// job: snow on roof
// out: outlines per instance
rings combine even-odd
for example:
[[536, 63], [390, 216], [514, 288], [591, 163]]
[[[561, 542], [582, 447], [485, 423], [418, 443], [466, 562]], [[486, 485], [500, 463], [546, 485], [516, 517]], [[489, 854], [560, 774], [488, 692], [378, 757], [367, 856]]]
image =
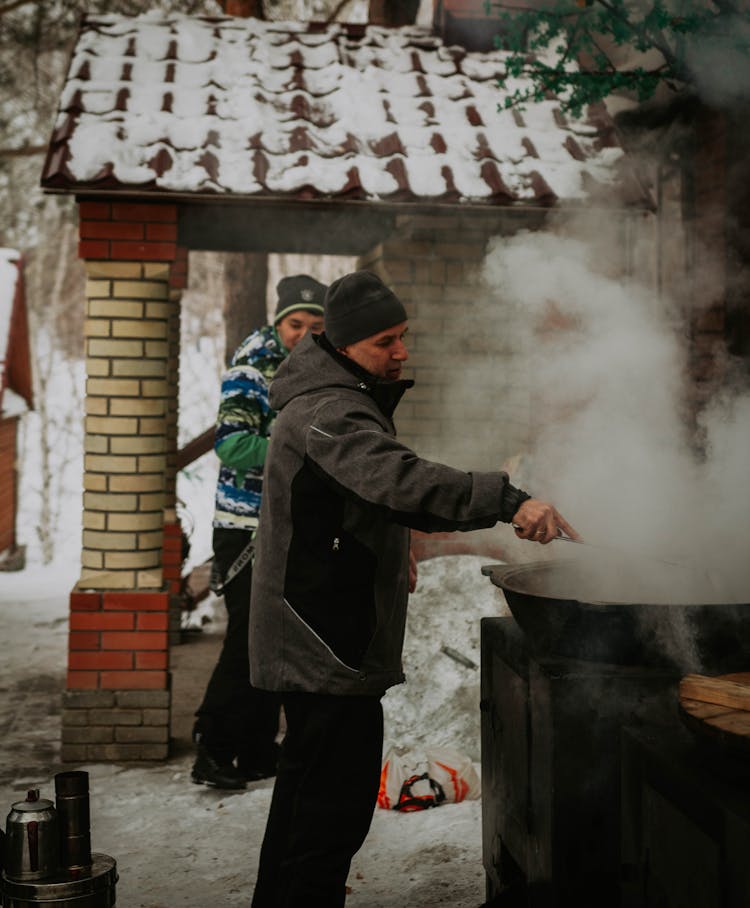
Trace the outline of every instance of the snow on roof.
[[328, 26], [237, 18], [207, 18], [151, 13], [135, 17], [104, 15], [84, 20], [65, 83], [42, 180], [46, 188], [68, 190], [88, 189], [276, 197], [510, 204], [586, 199], [595, 187], [618, 182], [616, 162], [622, 155], [609, 122], [565, 119], [552, 99], [532, 105], [522, 113], [497, 110], [504, 96], [496, 81], [504, 72], [505, 52], [477, 53], [447, 45], [423, 26], [389, 28], [335, 23]]
[[5, 373], [5, 365], [9, 352], [10, 328], [13, 305], [20, 274], [18, 264], [21, 258], [20, 253], [13, 249], [0, 247], [0, 377]]

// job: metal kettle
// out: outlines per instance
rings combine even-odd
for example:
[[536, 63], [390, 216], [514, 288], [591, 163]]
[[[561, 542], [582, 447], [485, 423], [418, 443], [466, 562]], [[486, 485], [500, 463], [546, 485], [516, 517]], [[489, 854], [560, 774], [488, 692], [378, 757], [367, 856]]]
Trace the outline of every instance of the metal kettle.
[[40, 797], [40, 789], [29, 789], [25, 800], [14, 803], [7, 817], [3, 848], [4, 875], [10, 880], [41, 880], [57, 874], [59, 867], [59, 837], [57, 813], [52, 801]]

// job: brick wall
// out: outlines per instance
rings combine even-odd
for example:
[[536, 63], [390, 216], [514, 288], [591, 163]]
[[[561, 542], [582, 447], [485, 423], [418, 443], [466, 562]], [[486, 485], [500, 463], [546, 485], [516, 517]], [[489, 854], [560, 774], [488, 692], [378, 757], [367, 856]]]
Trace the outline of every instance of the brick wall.
[[164, 689], [167, 685], [168, 653], [167, 622], [168, 597], [166, 593], [144, 592], [74, 592], [70, 596], [69, 662], [67, 683], [68, 689]]
[[83, 760], [164, 759], [168, 753], [169, 731], [169, 595], [164, 592], [75, 592], [71, 593], [68, 670], [62, 725], [62, 760]]
[[79, 205], [79, 257], [85, 260], [171, 262], [177, 257], [177, 207], [173, 204], [81, 201]]
[[[82, 202], [80, 206], [80, 254], [86, 258], [87, 281], [86, 356], [87, 374], [85, 436], [84, 523], [81, 588], [108, 589], [160, 589], [163, 581], [161, 567], [165, 508], [174, 508], [179, 342], [179, 285], [184, 282], [185, 255], [176, 247], [177, 213], [175, 205]], [[172, 276], [172, 262], [180, 260]]]
[[477, 212], [457, 214], [452, 211], [445, 215], [400, 216], [395, 234], [360, 259], [359, 267], [376, 271], [404, 302], [409, 316], [409, 360], [404, 374], [417, 382], [398, 407], [398, 435], [424, 457], [441, 460], [464, 469], [498, 469], [505, 459], [527, 449], [530, 432], [530, 404], [524, 363], [514, 339], [513, 326], [501, 299], [485, 285], [482, 267], [489, 239], [501, 231], [497, 214]]
[[66, 691], [63, 698], [61, 759], [65, 762], [152, 760], [167, 759], [169, 747], [170, 692], [166, 690], [92, 690], [88, 691]]
[[[438, 460], [465, 470], [498, 470], [507, 459], [527, 450], [532, 433], [530, 396], [525, 361], [516, 338], [512, 319], [501, 298], [486, 285], [482, 267], [490, 239], [503, 232], [503, 222], [496, 212], [456, 213], [455, 208], [446, 213], [399, 216], [394, 234], [360, 259], [357, 266], [377, 272], [404, 302], [409, 318], [409, 359], [403, 376], [415, 379], [415, 385], [399, 405], [396, 422], [400, 438], [423, 458]], [[448, 554], [480, 554], [494, 561], [502, 557], [501, 530], [491, 529], [468, 533], [414, 534], [413, 543], [418, 560]]]

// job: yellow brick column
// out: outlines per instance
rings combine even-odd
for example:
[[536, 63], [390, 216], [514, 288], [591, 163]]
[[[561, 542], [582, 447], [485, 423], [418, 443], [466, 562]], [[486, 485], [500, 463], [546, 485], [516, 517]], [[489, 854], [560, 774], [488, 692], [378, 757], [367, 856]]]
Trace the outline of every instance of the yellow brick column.
[[178, 302], [170, 297], [168, 263], [86, 261], [87, 277], [86, 363], [87, 377], [82, 571], [79, 587], [87, 589], [126, 590], [162, 589], [163, 581], [161, 565], [164, 513], [168, 491], [174, 496], [174, 471], [170, 482], [168, 472], [169, 421], [176, 420], [176, 376], [169, 374]]

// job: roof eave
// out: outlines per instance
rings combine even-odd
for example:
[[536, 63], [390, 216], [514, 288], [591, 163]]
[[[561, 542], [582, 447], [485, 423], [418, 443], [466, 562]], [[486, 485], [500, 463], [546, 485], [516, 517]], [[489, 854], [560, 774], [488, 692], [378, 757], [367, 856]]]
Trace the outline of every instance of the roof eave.
[[608, 202], [588, 197], [569, 199], [546, 197], [527, 200], [502, 200], [409, 198], [405, 199], [333, 197], [322, 196], [301, 198], [293, 195], [222, 193], [175, 191], [139, 186], [95, 186], [84, 184], [62, 184], [44, 180], [41, 185], [46, 194], [74, 195], [77, 201], [95, 198], [113, 197], [144, 202], [153, 201], [203, 205], [270, 205], [316, 207], [341, 207], [374, 208], [402, 212], [410, 210], [447, 212], [451, 210], [470, 211], [546, 211], [563, 208], [592, 208], [604, 210], [621, 209], [650, 209], [650, 199], [623, 200], [613, 193]]

